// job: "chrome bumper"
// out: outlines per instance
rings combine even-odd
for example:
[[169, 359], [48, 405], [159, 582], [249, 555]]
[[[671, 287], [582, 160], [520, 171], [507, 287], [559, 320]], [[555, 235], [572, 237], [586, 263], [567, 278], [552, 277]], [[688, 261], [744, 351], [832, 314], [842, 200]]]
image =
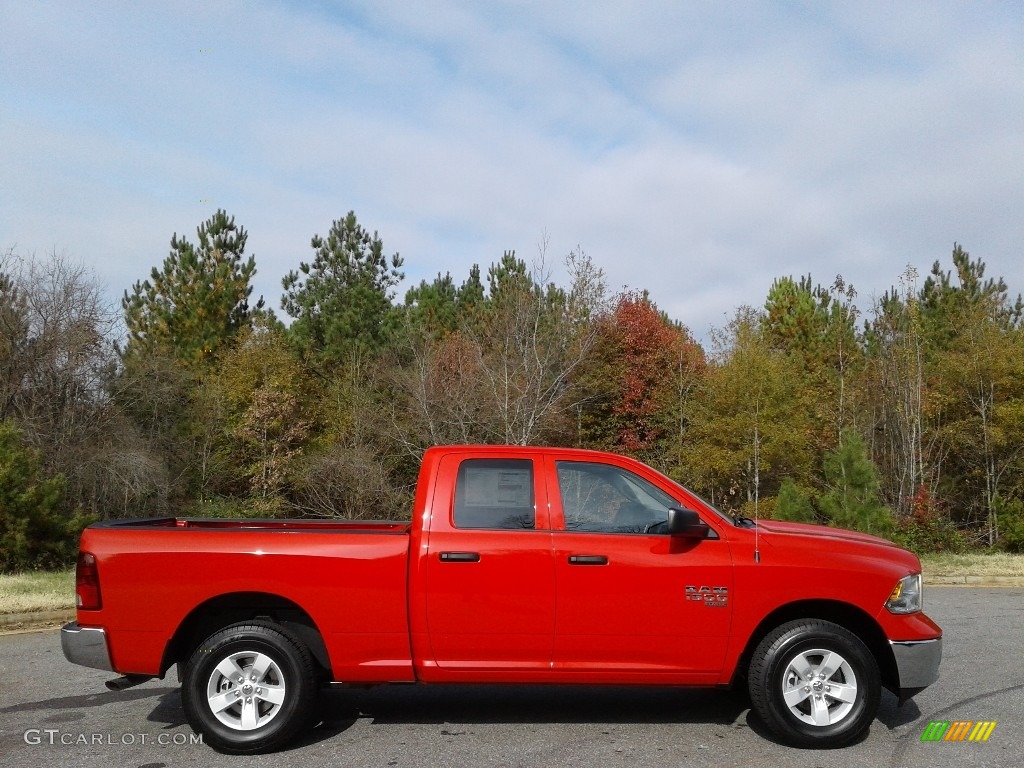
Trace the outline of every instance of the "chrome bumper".
[[71, 622], [63, 627], [61, 631], [61, 643], [63, 652], [68, 661], [84, 666], [113, 672], [105, 631], [101, 628], [80, 627], [77, 622]]
[[899, 676], [899, 686], [901, 690], [917, 692], [938, 680], [938, 671], [942, 654], [942, 637], [923, 641], [890, 641]]

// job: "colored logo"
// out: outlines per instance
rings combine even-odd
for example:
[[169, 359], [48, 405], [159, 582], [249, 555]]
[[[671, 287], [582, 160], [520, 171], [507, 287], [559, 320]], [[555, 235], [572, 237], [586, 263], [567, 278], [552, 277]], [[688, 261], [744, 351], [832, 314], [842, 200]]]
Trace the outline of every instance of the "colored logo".
[[965, 741], [983, 742], [988, 740], [997, 724], [997, 721], [931, 721], [925, 729], [921, 737], [921, 742], [952, 741], [960, 742]]

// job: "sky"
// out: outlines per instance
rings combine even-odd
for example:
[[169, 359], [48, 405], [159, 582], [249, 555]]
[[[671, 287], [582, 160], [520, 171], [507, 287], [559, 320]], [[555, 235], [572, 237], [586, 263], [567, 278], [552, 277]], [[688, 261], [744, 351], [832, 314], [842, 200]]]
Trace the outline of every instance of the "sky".
[[257, 267], [253, 290], [280, 314], [281, 278], [313, 255], [309, 240], [350, 211], [405, 261], [405, 288], [448, 271], [459, 284], [475, 262], [485, 269], [508, 249], [532, 263], [543, 248], [556, 280], [565, 283], [564, 256], [580, 249], [604, 272], [610, 291], [647, 289], [658, 306], [704, 341], [742, 305], [761, 306], [775, 277], [807, 275], [827, 287], [839, 275], [854, 285], [863, 311], [912, 266], [922, 281], [937, 259], [947, 268], [956, 242], [1019, 293], [1024, 289], [1024, 2], [878, 2], [536, 1], [377, 0], [342, 2], [0, 2], [0, 252], [43, 256], [55, 251], [92, 269], [112, 303], [165, 259], [174, 232], [194, 240], [196, 227], [220, 207], [246, 228]]

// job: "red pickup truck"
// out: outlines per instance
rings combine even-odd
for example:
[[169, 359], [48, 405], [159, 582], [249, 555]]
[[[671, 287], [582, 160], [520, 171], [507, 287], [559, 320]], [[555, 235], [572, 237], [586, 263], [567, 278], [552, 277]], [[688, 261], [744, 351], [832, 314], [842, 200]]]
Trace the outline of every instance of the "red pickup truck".
[[323, 684], [450, 683], [592, 684], [748, 687], [754, 711], [783, 741], [802, 746], [835, 746], [850, 742], [867, 729], [875, 715], [882, 685], [904, 700], [938, 679], [942, 630], [923, 613], [919, 558], [880, 538], [825, 527], [728, 517], [673, 481], [635, 460], [593, 451], [499, 446], [454, 446], [428, 449], [423, 459], [411, 523], [162, 518], [100, 522], [82, 532], [77, 572], [77, 621], [62, 628], [63, 653], [73, 662], [122, 674], [108, 685], [120, 689], [165, 673], [177, 663], [187, 720], [209, 745], [229, 753], [261, 752], [283, 745], [309, 720]]

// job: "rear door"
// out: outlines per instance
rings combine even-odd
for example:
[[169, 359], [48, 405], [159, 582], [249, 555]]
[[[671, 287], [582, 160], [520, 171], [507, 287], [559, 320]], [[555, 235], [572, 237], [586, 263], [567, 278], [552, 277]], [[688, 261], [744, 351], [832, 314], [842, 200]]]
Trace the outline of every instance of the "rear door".
[[428, 635], [434, 661], [440, 669], [474, 671], [521, 671], [531, 677], [550, 670], [555, 620], [554, 589], [554, 565], [547, 499], [539, 460], [531, 458], [495, 458], [493, 453], [447, 455], [440, 464], [430, 527], [426, 572], [426, 606]]

